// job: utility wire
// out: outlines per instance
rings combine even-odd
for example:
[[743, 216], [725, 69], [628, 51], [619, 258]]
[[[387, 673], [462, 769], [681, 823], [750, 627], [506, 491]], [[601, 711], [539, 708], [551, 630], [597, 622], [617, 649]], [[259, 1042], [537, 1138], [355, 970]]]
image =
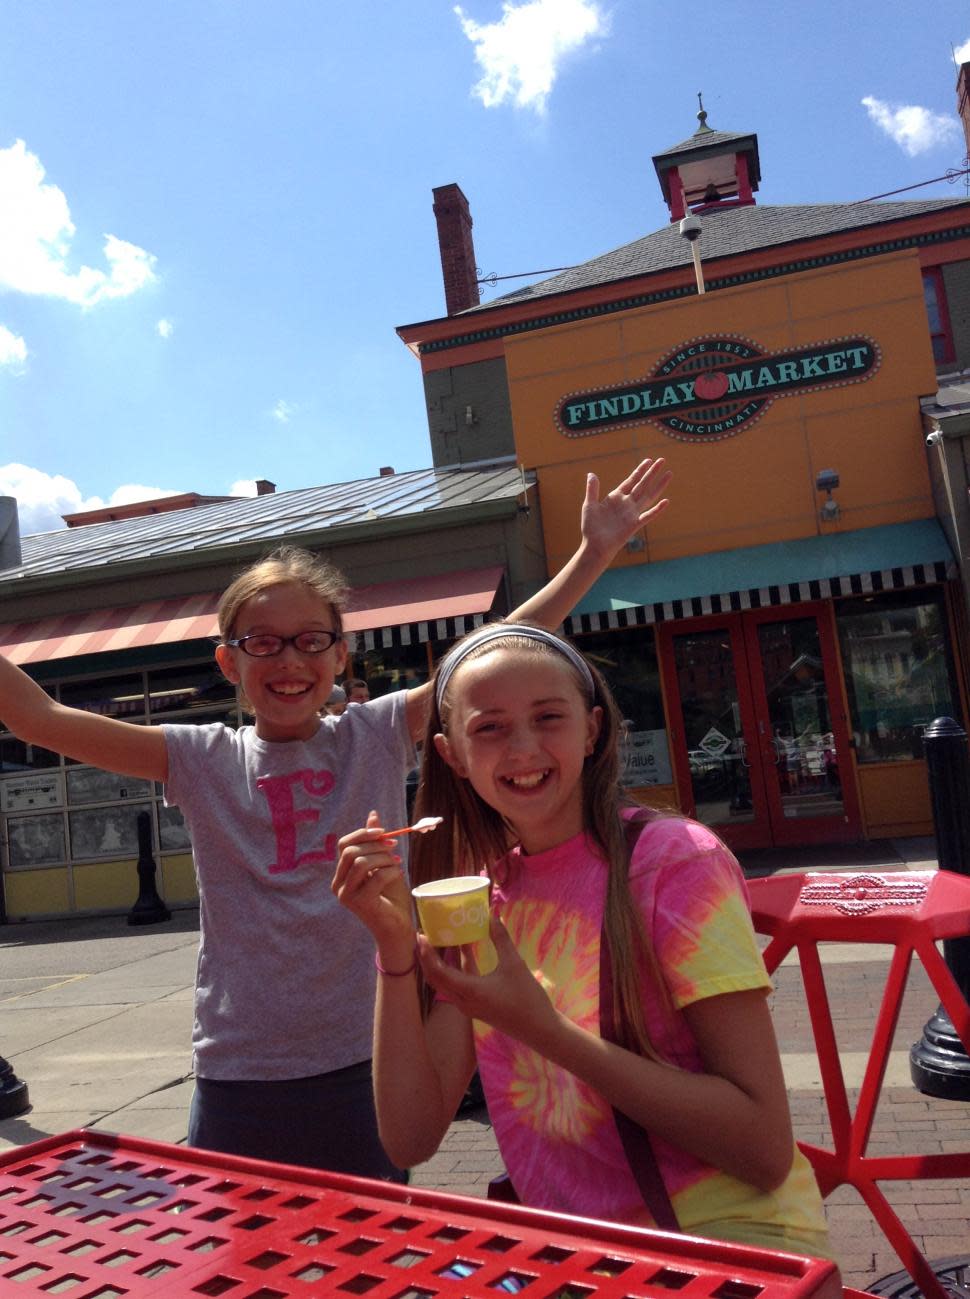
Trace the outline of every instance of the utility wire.
[[[957, 169], [952, 169], [941, 176], [858, 200], [849, 201], [845, 206], [853, 206], [875, 201], [946, 180], [952, 183], [960, 177], [970, 177], [970, 165]], [[536, 275], [552, 274], [573, 269], [574, 265], [533, 271], [502, 275], [494, 273], [479, 277], [476, 281], [479, 285], [493, 286], [499, 282], [519, 278], [526, 278]]]

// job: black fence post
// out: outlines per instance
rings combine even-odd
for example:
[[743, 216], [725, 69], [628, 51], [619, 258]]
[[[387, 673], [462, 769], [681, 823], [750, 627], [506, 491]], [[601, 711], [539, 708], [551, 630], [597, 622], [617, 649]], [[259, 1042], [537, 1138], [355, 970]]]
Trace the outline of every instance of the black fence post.
[[12, 1067], [6, 1059], [0, 1056], [0, 1119], [14, 1117], [23, 1113], [30, 1108], [30, 1103], [27, 1084], [16, 1077]]
[[[932, 805], [939, 868], [970, 876], [970, 761], [966, 731], [952, 718], [942, 717], [933, 721], [924, 732], [924, 743]], [[970, 1100], [970, 1060], [945, 1009], [941, 1005], [924, 1027], [922, 1039], [910, 1048], [910, 1069], [914, 1086], [922, 1093], [945, 1099]], [[970, 1002], [970, 938], [969, 937], [943, 941], [944, 959], [964, 997]]]
[[156, 885], [156, 863], [152, 854], [151, 821], [149, 813], [140, 811], [137, 816], [137, 827], [139, 847], [137, 870], [139, 881], [139, 895], [126, 920], [129, 926], [153, 924], [171, 920], [171, 914], [158, 893]]

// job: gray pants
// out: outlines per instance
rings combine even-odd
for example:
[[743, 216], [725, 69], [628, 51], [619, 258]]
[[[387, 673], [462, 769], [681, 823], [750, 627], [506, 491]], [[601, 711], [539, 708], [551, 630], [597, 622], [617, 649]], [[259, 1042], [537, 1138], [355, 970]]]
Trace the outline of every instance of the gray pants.
[[307, 1078], [279, 1081], [222, 1081], [197, 1077], [190, 1115], [188, 1145], [212, 1151], [404, 1183], [408, 1174], [396, 1168], [388, 1159], [379, 1140], [373, 1099], [371, 1061], [365, 1061], [347, 1068]]

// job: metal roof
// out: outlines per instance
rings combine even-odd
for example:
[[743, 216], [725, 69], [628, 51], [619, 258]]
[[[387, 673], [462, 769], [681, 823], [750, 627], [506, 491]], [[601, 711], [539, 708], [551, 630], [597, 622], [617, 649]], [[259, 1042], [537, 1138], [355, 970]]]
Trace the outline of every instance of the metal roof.
[[467, 469], [424, 469], [368, 479], [231, 500], [181, 510], [83, 526], [22, 537], [22, 565], [0, 572], [0, 589], [20, 579], [101, 570], [107, 579], [113, 567], [156, 559], [161, 567], [175, 567], [180, 556], [204, 555], [218, 561], [220, 549], [265, 542], [267, 547], [286, 541], [298, 544], [305, 535], [423, 517], [434, 527], [434, 515], [499, 502], [512, 502], [535, 483], [535, 474], [527, 474], [516, 465]]
[[[796, 205], [713, 207], [701, 215], [702, 229], [700, 248], [704, 262], [873, 226], [883, 225], [963, 207], [970, 223], [970, 199], [956, 197], [949, 199]], [[553, 276], [474, 307], [452, 319], [468, 318], [496, 308], [677, 268], [692, 266], [689, 244], [680, 236], [677, 224], [671, 223], [648, 235]]]

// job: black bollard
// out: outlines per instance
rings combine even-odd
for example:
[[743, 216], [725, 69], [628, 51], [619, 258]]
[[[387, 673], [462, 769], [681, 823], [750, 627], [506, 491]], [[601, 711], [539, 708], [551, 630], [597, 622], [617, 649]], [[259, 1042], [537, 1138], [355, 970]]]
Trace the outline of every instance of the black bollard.
[[6, 1059], [0, 1056], [0, 1119], [12, 1118], [25, 1112], [30, 1108], [30, 1103], [27, 1084], [16, 1077], [12, 1067]]
[[137, 871], [139, 879], [139, 895], [126, 920], [129, 926], [153, 924], [171, 920], [171, 914], [158, 893], [156, 886], [156, 865], [152, 852], [150, 814], [142, 811], [137, 817], [139, 852]]
[[[939, 868], [970, 876], [970, 761], [966, 732], [955, 720], [944, 717], [934, 720], [926, 729], [923, 735], [932, 805]], [[924, 1027], [922, 1039], [909, 1050], [912, 1082], [919, 1092], [944, 1099], [970, 1101], [970, 1060], [945, 1009], [941, 1005]], [[969, 936], [943, 942], [944, 959], [964, 997], [970, 1002], [970, 940]]]

